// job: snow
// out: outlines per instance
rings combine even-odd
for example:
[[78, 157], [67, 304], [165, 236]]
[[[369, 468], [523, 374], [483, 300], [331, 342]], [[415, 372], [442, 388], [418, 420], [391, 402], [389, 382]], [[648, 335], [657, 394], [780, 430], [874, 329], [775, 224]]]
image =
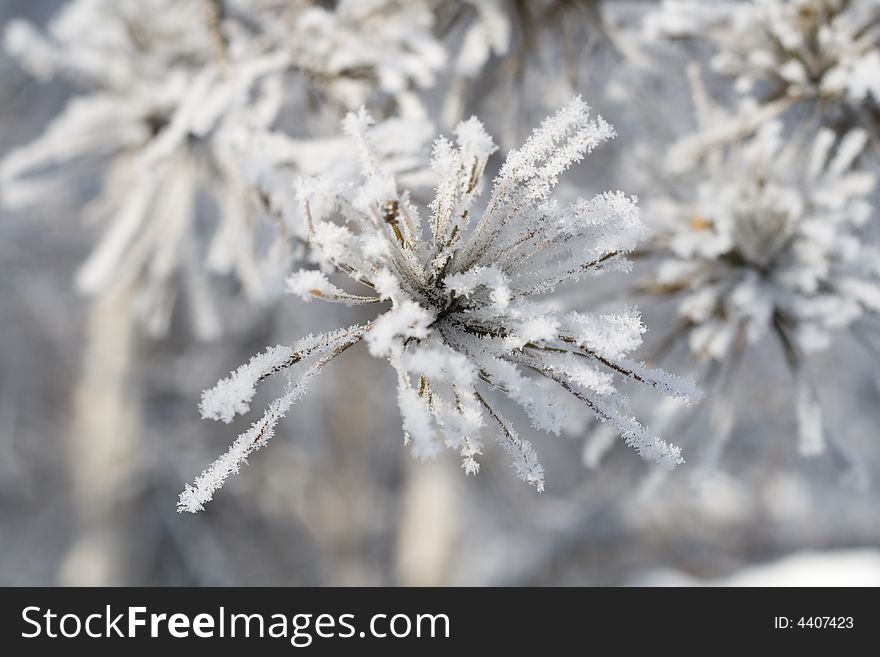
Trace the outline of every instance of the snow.
[[699, 579], [676, 570], [666, 569], [657, 570], [643, 574], [632, 581], [632, 585], [665, 587], [678, 586], [766, 587], [880, 587], [880, 552], [872, 549], [851, 549], [822, 552], [807, 551], [790, 555], [771, 563], [748, 566], [726, 577], [715, 579]]

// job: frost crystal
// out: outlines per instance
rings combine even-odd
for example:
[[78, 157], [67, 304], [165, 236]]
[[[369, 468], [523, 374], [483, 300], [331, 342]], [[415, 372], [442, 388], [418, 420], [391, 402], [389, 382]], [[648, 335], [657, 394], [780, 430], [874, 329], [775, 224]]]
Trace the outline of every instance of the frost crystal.
[[[351, 187], [325, 179], [302, 179], [298, 189], [312, 249], [359, 288], [357, 293], [344, 292], [322, 274], [299, 272], [289, 282], [294, 293], [330, 302], [389, 304], [373, 322], [324, 337], [307, 355], [302, 345], [292, 348], [305, 372], [248, 432], [242, 434], [225, 455], [181, 495], [180, 510], [197, 511], [244, 458], [270, 436], [272, 428], [322, 364], [363, 338], [374, 356], [387, 359], [396, 371], [405, 438], [418, 458], [430, 458], [444, 445], [460, 452], [466, 473], [477, 473], [484, 425], [489, 425], [520, 478], [542, 491], [545, 475], [533, 448], [492, 405], [488, 393], [501, 393], [520, 406], [536, 428], [559, 434], [565, 416], [554, 387], [567, 391], [616, 430], [637, 452], [670, 468], [682, 461], [679, 450], [649, 432], [632, 416], [627, 397], [614, 387], [617, 374], [691, 402], [699, 396], [691, 384], [628, 359], [626, 354], [640, 344], [643, 328], [636, 312], [581, 314], [561, 311], [539, 298], [563, 283], [626, 266], [625, 256], [645, 236], [634, 199], [615, 191], [560, 207], [550, 196], [560, 174], [615, 133], [602, 118], [591, 119], [587, 105], [578, 97], [540, 125], [522, 147], [509, 153], [481, 210], [476, 202], [483, 188], [483, 172], [495, 146], [481, 124], [473, 118], [457, 126], [455, 143], [441, 137], [435, 141], [432, 166], [438, 178], [426, 230], [414, 203], [381, 166], [370, 147], [370, 118], [363, 110], [349, 115], [343, 125], [348, 136], [360, 146], [361, 182]], [[229, 418], [251, 400], [254, 383], [278, 367], [278, 347], [248, 364], [207, 394], [202, 408], [212, 417]]]

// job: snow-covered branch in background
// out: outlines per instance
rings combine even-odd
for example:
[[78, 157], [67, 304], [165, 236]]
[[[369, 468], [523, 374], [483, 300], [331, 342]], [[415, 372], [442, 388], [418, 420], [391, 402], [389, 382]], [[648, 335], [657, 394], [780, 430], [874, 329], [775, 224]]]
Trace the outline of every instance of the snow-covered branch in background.
[[[806, 368], [805, 354], [829, 347], [836, 338], [865, 317], [877, 318], [880, 308], [880, 251], [862, 236], [873, 212], [869, 197], [877, 180], [873, 172], [853, 170], [853, 161], [861, 155], [868, 139], [864, 130], [854, 129], [839, 138], [829, 129], [785, 141], [782, 126], [777, 121], [762, 128], [754, 137], [712, 157], [704, 180], [682, 184], [679, 196], [657, 200], [650, 210], [660, 223], [654, 245], [663, 257], [646, 291], [678, 299], [678, 309], [690, 347], [697, 358], [716, 362], [728, 369], [734, 367], [745, 347], [769, 339], [779, 345], [793, 375], [801, 453], [810, 457], [825, 450], [825, 429], [815, 390]], [[734, 394], [729, 380], [715, 395], [720, 401]]]
[[714, 71], [733, 80], [735, 90], [743, 99], [741, 112], [759, 119], [769, 105], [776, 110], [772, 115], [797, 107], [799, 119], [817, 122], [843, 132], [857, 125], [872, 130], [876, 139], [880, 136], [880, 3], [875, 0], [765, 0], [727, 1], [707, 3], [691, 0], [664, 0], [656, 11], [645, 18], [645, 31], [653, 38], [682, 39], [708, 39], [714, 50], [710, 65]]
[[345, 185], [329, 178], [302, 178], [297, 191], [306, 221], [310, 243], [330, 272], [347, 276], [357, 291], [349, 292], [315, 271], [302, 270], [290, 276], [290, 290], [303, 298], [342, 303], [375, 303], [383, 308], [371, 323], [317, 338], [321, 347], [305, 354], [303, 347], [273, 348], [206, 394], [202, 407], [207, 416], [226, 420], [251, 400], [254, 382], [292, 366], [305, 368], [262, 418], [180, 496], [179, 510], [197, 512], [253, 449], [263, 444], [276, 423], [320, 366], [363, 338], [372, 356], [388, 360], [396, 371], [405, 440], [418, 458], [434, 457], [444, 444], [460, 453], [465, 472], [476, 474], [484, 447], [481, 436], [486, 425], [509, 456], [519, 477], [542, 491], [545, 473], [530, 442], [493, 406], [492, 394], [504, 395], [520, 406], [534, 427], [558, 435], [565, 418], [558, 391], [568, 391], [644, 456], [671, 468], [682, 461], [679, 450], [647, 430], [635, 418], [616, 382], [617, 375], [654, 387], [665, 394], [692, 401], [700, 397], [692, 384], [627, 357], [640, 343], [644, 327], [633, 309], [608, 314], [563, 312], [542, 297], [562, 283], [629, 267], [626, 257], [646, 235], [634, 199], [616, 191], [560, 206], [551, 196], [560, 174], [615, 133], [602, 118], [591, 118], [584, 102], [578, 97], [538, 127], [522, 147], [509, 153], [495, 180], [485, 206], [478, 205], [487, 160], [497, 148], [476, 117], [458, 124], [454, 142], [442, 137], [434, 142], [432, 164], [438, 180], [425, 227], [417, 206], [376, 158], [371, 117], [362, 109], [345, 117], [344, 131], [360, 148], [361, 179], [358, 185]]
[[[431, 3], [426, 0], [341, 0], [335, 3], [310, 2], [307, 9], [286, 8], [286, 12], [293, 15], [293, 19], [277, 20], [270, 9], [281, 4], [274, 0], [255, 0], [257, 5], [253, 14], [259, 18], [278, 49], [289, 50], [296, 69], [307, 78], [311, 87], [341, 109], [351, 109], [363, 104], [377, 105], [385, 99], [392, 98], [400, 115], [408, 117], [424, 117], [423, 98], [417, 92], [433, 87], [447, 59], [445, 47], [433, 36], [434, 16]], [[270, 5], [269, 11], [261, 10], [259, 5]], [[319, 6], [333, 4], [332, 10]]]
[[[531, 125], [578, 93], [586, 93], [598, 103], [621, 102], [622, 85], [619, 72], [642, 67], [643, 59], [639, 46], [624, 31], [633, 19], [632, 3], [603, 0], [447, 0], [438, 3], [438, 26], [454, 55], [450, 62], [450, 82], [445, 94], [441, 124], [450, 129], [470, 113], [484, 115], [491, 120], [503, 151], [513, 148], [526, 136]], [[619, 66], [623, 60], [630, 66]]]
[[[195, 333], [202, 338], [215, 337], [223, 327], [209, 284], [210, 275], [232, 276], [249, 302], [264, 303], [272, 298], [292, 263], [290, 240], [274, 238], [297, 233], [297, 225], [260, 220], [261, 198], [242, 171], [241, 147], [291, 112], [305, 118], [331, 115], [333, 124], [348, 109], [366, 101], [387, 102], [389, 109], [421, 118], [424, 113], [412, 89], [432, 85], [446, 54], [431, 34], [432, 16], [427, 3], [386, 0], [338, 3], [333, 12], [311, 3], [280, 3], [269, 0], [72, 0], [52, 20], [45, 35], [23, 20], [12, 21], [5, 33], [5, 48], [35, 77], [66, 77], [82, 90], [36, 140], [13, 151], [0, 161], [0, 193], [6, 207], [22, 208], [56, 197], [60, 185], [79, 182], [100, 166], [101, 192], [83, 211], [87, 222], [104, 226], [99, 243], [77, 275], [77, 287], [88, 295], [100, 295], [119, 285], [136, 284], [138, 294], [134, 308], [151, 335], [165, 334], [177, 296], [185, 293]], [[332, 170], [333, 158], [320, 159]]]

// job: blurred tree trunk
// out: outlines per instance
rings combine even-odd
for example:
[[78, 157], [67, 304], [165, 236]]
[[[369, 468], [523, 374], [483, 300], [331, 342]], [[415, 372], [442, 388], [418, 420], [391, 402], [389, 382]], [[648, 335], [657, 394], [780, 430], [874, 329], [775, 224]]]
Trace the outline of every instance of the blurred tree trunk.
[[130, 565], [131, 541], [137, 539], [137, 527], [130, 506], [139, 430], [139, 406], [133, 393], [132, 370], [136, 333], [130, 310], [132, 289], [124, 286], [94, 302], [89, 316], [80, 377], [72, 396], [71, 424], [67, 442], [75, 527], [72, 545], [61, 563], [58, 577], [61, 584], [79, 586], [121, 585], [131, 583], [133, 574]]
[[461, 500], [457, 499], [460, 472], [456, 472], [444, 454], [435, 461], [420, 463], [407, 454], [397, 537], [395, 568], [398, 584], [405, 586], [440, 586], [449, 584], [454, 549], [458, 539], [459, 525], [457, 521]]
[[335, 364], [333, 400], [325, 410], [329, 451], [327, 465], [329, 476], [318, 488], [316, 536], [326, 568], [324, 585], [353, 586], [382, 584], [379, 567], [369, 561], [368, 545], [380, 522], [382, 510], [378, 506], [375, 475], [370, 466], [370, 455], [373, 450], [369, 441], [378, 433], [372, 396], [373, 378], [373, 360], [364, 349], [353, 349]]

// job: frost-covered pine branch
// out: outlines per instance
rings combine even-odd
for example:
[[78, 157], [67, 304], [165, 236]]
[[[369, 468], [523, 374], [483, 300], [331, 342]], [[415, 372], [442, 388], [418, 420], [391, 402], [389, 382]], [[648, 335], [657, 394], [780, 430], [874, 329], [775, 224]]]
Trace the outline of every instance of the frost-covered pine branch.
[[453, 57], [450, 63], [451, 78], [442, 113], [443, 124], [450, 128], [471, 111], [491, 113], [504, 124], [499, 136], [504, 149], [517, 145], [534, 121], [560, 105], [586, 85], [596, 94], [609, 92], [609, 81], [616, 75], [620, 60], [633, 64], [642, 59], [634, 40], [624, 34], [619, 19], [630, 19], [633, 11], [615, 11], [623, 3], [605, 0], [531, 0], [527, 2], [504, 0], [445, 0], [438, 4], [439, 23]]
[[[809, 457], [825, 450], [825, 428], [814, 383], [809, 376], [806, 355], [826, 348], [863, 318], [876, 318], [880, 309], [880, 249], [867, 238], [866, 228], [874, 211], [869, 200], [877, 178], [873, 172], [853, 170], [853, 161], [861, 155], [868, 141], [865, 131], [855, 128], [839, 138], [828, 128], [809, 138], [785, 139], [782, 126], [776, 121], [762, 128], [753, 138], [729, 148], [723, 157], [711, 157], [705, 179], [683, 183], [679, 197], [660, 199], [651, 209], [663, 226], [657, 229], [656, 252], [664, 256], [646, 290], [660, 296], [677, 298], [683, 330], [672, 334], [686, 339], [697, 358], [718, 363], [725, 369], [734, 367], [746, 347], [769, 339], [779, 346], [792, 373], [801, 452]], [[714, 395], [720, 399], [731, 396], [733, 387], [730, 381]]]
[[275, 372], [304, 367], [299, 379], [292, 377], [284, 395], [180, 496], [179, 511], [198, 511], [252, 450], [265, 444], [279, 418], [299, 396], [305, 384], [326, 362], [362, 339], [373, 356], [387, 360], [398, 374], [397, 396], [406, 441], [418, 458], [431, 458], [445, 445], [459, 452], [465, 472], [477, 473], [486, 427], [507, 452], [519, 477], [542, 491], [545, 474], [533, 447], [494, 406], [491, 395], [504, 395], [520, 406], [534, 427], [558, 435], [566, 418], [558, 393], [564, 389], [617, 431], [637, 452], [670, 468], [683, 461], [678, 449], [648, 431], [634, 417], [625, 395], [616, 388], [618, 375], [690, 401], [699, 397], [692, 384], [629, 359], [628, 354], [640, 344], [644, 329], [635, 310], [607, 314], [564, 312], [542, 298], [562, 283], [629, 267], [626, 256], [645, 235], [634, 198], [612, 191], [562, 206], [551, 197], [560, 174], [615, 133], [602, 118], [591, 118], [584, 102], [578, 97], [539, 126], [521, 147], [509, 153], [484, 204], [479, 203], [487, 160], [497, 148], [476, 117], [458, 124], [454, 142], [442, 137], [434, 142], [432, 164], [438, 179], [426, 222], [410, 197], [382, 167], [370, 146], [370, 117], [363, 109], [347, 116], [342, 127], [360, 148], [361, 179], [358, 185], [343, 185], [326, 178], [303, 178], [297, 188], [312, 248], [338, 273], [349, 277], [354, 291], [345, 290], [321, 272], [301, 270], [289, 277], [290, 290], [307, 300], [373, 304], [383, 307], [372, 322], [315, 338], [290, 348], [274, 347], [205, 394], [201, 410], [207, 416], [226, 420], [247, 407], [256, 382]]
[[[270, 11], [255, 11], [277, 48], [290, 51], [294, 67], [322, 92], [325, 100], [343, 109], [351, 109], [363, 104], [375, 105], [390, 97], [397, 106], [397, 114], [410, 118], [423, 117], [425, 113], [421, 98], [417, 92], [434, 86], [438, 74], [447, 62], [446, 48], [434, 37], [434, 15], [429, 0], [339, 0], [329, 9], [325, 3], [315, 2], [297, 14], [295, 8], [288, 8], [286, 13], [295, 15], [293, 20], [277, 20]], [[263, 0], [267, 5], [278, 5], [272, 0]]]
[[656, 11], [646, 17], [645, 30], [653, 38], [690, 39], [708, 39], [715, 51], [709, 63], [714, 71], [733, 80], [735, 90], [744, 100], [740, 112], [746, 120], [757, 124], [796, 107], [799, 119], [818, 119], [825, 125], [841, 131], [857, 126], [877, 131], [880, 102], [880, 4], [875, 0], [748, 0], [705, 3], [693, 0], [664, 0]]

